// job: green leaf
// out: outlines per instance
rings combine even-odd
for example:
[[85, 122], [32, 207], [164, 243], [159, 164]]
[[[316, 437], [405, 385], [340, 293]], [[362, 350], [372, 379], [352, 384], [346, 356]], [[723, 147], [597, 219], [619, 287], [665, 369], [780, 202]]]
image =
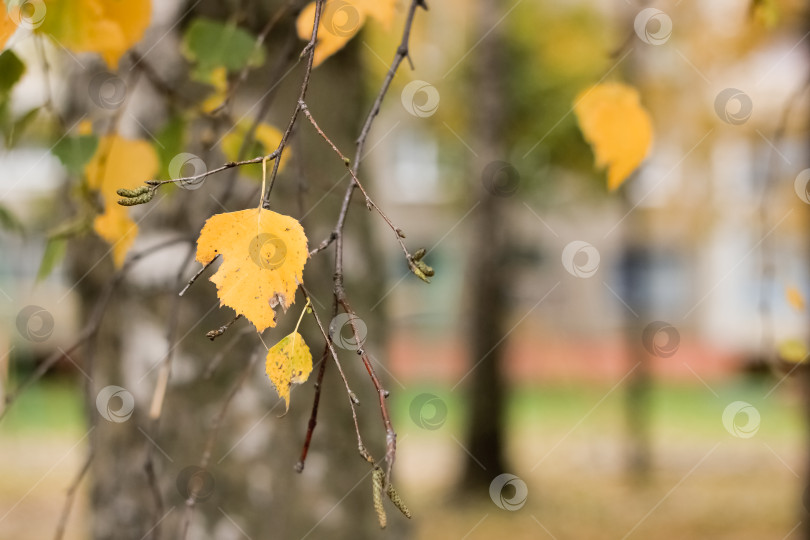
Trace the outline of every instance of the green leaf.
[[83, 135], [75, 137], [66, 137], [61, 140], [53, 147], [52, 152], [62, 163], [70, 173], [77, 176], [82, 174], [84, 166], [94, 154], [98, 145], [98, 138], [94, 135]]
[[188, 60], [196, 65], [193, 75], [200, 82], [210, 82], [211, 73], [216, 68], [221, 66], [230, 72], [236, 72], [249, 65], [255, 67], [264, 64], [264, 51], [261, 47], [253, 52], [256, 39], [251, 33], [232, 24], [226, 24], [206, 18], [197, 18], [189, 26], [184, 36], [182, 50], [184, 55]]
[[62, 237], [53, 237], [48, 239], [36, 278], [36, 281], [39, 282], [47, 278], [64, 257], [67, 243], [66, 239]]
[[4, 205], [0, 205], [0, 228], [10, 232], [17, 232], [21, 233], [24, 232], [24, 227], [21, 221]]
[[10, 50], [5, 50], [0, 56], [0, 93], [8, 93], [21, 78], [24, 73], [26, 68], [24, 63]]

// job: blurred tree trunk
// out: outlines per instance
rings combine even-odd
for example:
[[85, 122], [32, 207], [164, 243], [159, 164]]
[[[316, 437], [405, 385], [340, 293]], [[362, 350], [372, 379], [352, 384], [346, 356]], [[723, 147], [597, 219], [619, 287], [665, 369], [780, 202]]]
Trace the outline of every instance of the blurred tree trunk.
[[649, 226], [644, 221], [644, 215], [637, 210], [628, 212], [630, 204], [624, 196], [622, 214], [628, 214], [629, 231], [638, 231], [641, 237], [632, 239], [624, 236], [621, 257], [622, 297], [632, 311], [621, 306], [624, 313], [624, 344], [627, 360], [626, 368], [630, 373], [625, 385], [625, 400], [626, 441], [625, 466], [629, 479], [642, 483], [648, 479], [651, 466], [650, 412], [651, 406], [652, 382], [649, 353], [643, 348], [642, 339], [645, 324], [649, 323], [650, 303], [651, 239], [645, 232]]
[[[163, 285], [150, 287], [124, 281], [112, 297], [95, 345], [85, 350], [92, 383], [87, 396], [89, 422], [96, 425], [90, 435], [95, 456], [90, 469], [92, 537], [98, 540], [154, 538], [179, 539], [184, 526], [188, 485], [196, 480], [212, 480], [211, 496], [196, 503], [187, 538], [319, 538], [350, 539], [379, 537], [379, 527], [372, 507], [370, 469], [358, 455], [345, 390], [332, 365], [326, 373], [316, 431], [304, 472], [295, 473], [311, 407], [316, 366], [310, 382], [293, 390], [290, 413], [282, 418], [276, 394], [265, 375], [263, 353], [246, 373], [252, 355], [264, 350], [254, 332], [239, 333], [250, 324], [241, 319], [212, 344], [204, 333], [229, 321], [233, 313], [229, 308], [218, 309], [214, 288], [208, 281], [212, 267], [176, 305], [178, 288], [169, 275]], [[349, 152], [370, 105], [360, 85], [347, 81], [362, 81], [357, 43], [353, 43], [317, 70], [310, 92], [310, 106], [334, 141]], [[185, 216], [170, 215], [162, 206], [141, 223], [142, 234], [156, 223], [190, 224], [181, 234], [197, 234], [206, 216], [219, 211], [209, 196], [236, 179], [219, 174], [197, 191], [176, 190], [166, 207]], [[91, 239], [69, 253], [69, 273], [87, 318], [101, 288], [114, 272], [104, 245]], [[293, 136], [302, 138], [296, 146], [311, 154], [305, 169], [313, 193], [304, 201], [306, 210], [341, 177], [343, 166], [303, 120]], [[344, 364], [360, 399], [369, 405], [360, 410], [361, 428], [371, 452], [383, 456], [384, 436], [374, 404], [376, 396], [355, 354], [345, 354]], [[100, 417], [95, 402], [98, 391], [109, 385], [121, 386], [136, 397], [133, 416], [124, 422], [110, 422]], [[327, 325], [331, 314], [332, 254], [330, 250], [308, 264], [307, 275], [314, 297], [325, 305], [316, 307]], [[347, 276], [347, 288], [359, 312], [383, 295], [380, 276]], [[162, 415], [156, 424], [147, 415], [162, 357], [172, 348], [174, 357]], [[215, 420], [229, 394], [243, 376], [244, 380], [224, 416], [205, 473], [189, 479], [186, 467], [199, 466]], [[277, 117], [265, 119], [275, 124], [285, 123], [294, 106], [302, 70], [295, 70], [274, 102]], [[306, 230], [332, 230], [340, 201], [337, 196], [326, 199], [308, 218]], [[379, 251], [367, 234], [358, 239], [351, 267], [380, 268]], [[274, 193], [273, 206], [295, 209], [295, 175], [284, 172]], [[303, 306], [299, 299], [277, 328], [264, 334], [269, 346], [290, 330]], [[305, 318], [300, 328], [317, 362], [324, 343], [312, 320]], [[194, 13], [228, 19], [230, 7], [213, 1], [196, 6]], [[368, 212], [352, 212], [347, 229], [349, 242], [368, 224]], [[236, 343], [209, 380], [202, 377], [213, 356], [232, 340]], [[235, 210], [257, 187], [244, 181], [227, 210]], [[250, 16], [256, 33], [283, 0]], [[272, 81], [257, 76], [260, 86], [243, 85], [242, 90], [260, 95]], [[370, 346], [376, 349], [374, 331], [385, 323], [377, 316], [368, 322]], [[388, 534], [392, 538], [402, 537], [401, 520], [391, 515]], [[292, 13], [278, 27], [281, 33], [295, 30]], [[268, 44], [269, 58], [280, 40], [271, 34]], [[191, 263], [182, 274], [185, 280], [200, 266]], [[169, 326], [176, 325], [170, 341], [164, 342]], [[160, 63], [160, 55], [149, 55], [145, 60]], [[188, 244], [175, 252], [185, 257]], [[362, 278], [363, 288], [351, 289]], [[310, 244], [321, 241], [312, 235]]]
[[504, 472], [504, 445], [505, 385], [502, 370], [508, 312], [507, 298], [510, 280], [506, 273], [504, 254], [507, 239], [503, 211], [503, 199], [480, 178], [491, 161], [503, 159], [506, 150], [503, 146], [505, 97], [504, 46], [498, 22], [501, 3], [496, 0], [485, 0], [478, 5], [477, 35], [489, 35], [470, 59], [474, 64], [473, 132], [477, 138], [474, 146], [480, 150], [474, 177], [480, 204], [475, 213], [469, 268], [470, 276], [468, 292], [471, 309], [469, 344], [470, 348], [471, 383], [468, 393], [470, 415], [467, 424], [465, 467], [462, 485], [464, 489], [484, 493], [494, 477]]
[[[626, 216], [620, 256], [622, 263], [623, 301], [627, 303], [631, 310], [622, 308], [624, 315], [624, 345], [627, 362], [626, 369], [631, 373], [626, 381], [624, 398], [626, 434], [625, 459], [625, 471], [630, 481], [643, 482], [648, 481], [652, 462], [651, 437], [651, 405], [653, 385], [650, 363], [651, 359], [641, 341], [645, 325], [651, 322], [652, 303], [651, 290], [652, 255], [655, 239], [651, 232], [650, 216], [632, 202], [625, 188], [621, 194], [621, 215]], [[621, 69], [630, 85], [639, 79], [638, 68], [641, 56], [647, 49], [635, 48]], [[622, 27], [632, 32], [637, 11], [635, 6], [626, 6], [624, 15], [620, 20]]]

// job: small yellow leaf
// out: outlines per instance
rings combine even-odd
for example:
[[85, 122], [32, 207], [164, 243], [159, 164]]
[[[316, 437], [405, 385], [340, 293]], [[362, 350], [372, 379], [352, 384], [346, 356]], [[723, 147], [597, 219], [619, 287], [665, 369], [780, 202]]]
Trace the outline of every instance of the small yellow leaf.
[[632, 87], [619, 83], [610, 82], [594, 86], [580, 93], [575, 100], [574, 111], [585, 139], [591, 146], [595, 155], [597, 168], [608, 168], [608, 190], [614, 190], [620, 186], [645, 158], [651, 145], [653, 133], [651, 120], [649, 114], [641, 105], [638, 92]]
[[779, 356], [783, 361], [793, 363], [805, 363], [808, 353], [807, 348], [803, 342], [795, 339], [791, 339], [781, 342], [778, 346], [778, 350]]
[[201, 105], [202, 110], [206, 113], [210, 114], [222, 104], [226, 97], [228, 88], [227, 73], [226, 68], [221, 66], [212, 70], [210, 74], [210, 80], [208, 81], [214, 89], [214, 92], [205, 99]]
[[[281, 142], [282, 134], [277, 128], [265, 123], [260, 123], [256, 128], [254, 135], [255, 141], [261, 144], [261, 148], [249, 148], [244, 158], [251, 158], [272, 153]], [[228, 134], [224, 136], [221, 145], [225, 158], [231, 161], [236, 161], [240, 158], [239, 152], [250, 127], [250, 122], [240, 122]], [[242, 169], [256, 177], [261, 178], [261, 164], [243, 166]], [[284, 166], [290, 159], [292, 152], [288, 145], [284, 151], [279, 167], [279, 171], [283, 170]], [[268, 168], [273, 164], [269, 163]]]
[[802, 294], [797, 287], [791, 286], [786, 288], [785, 292], [787, 300], [792, 307], [798, 311], [803, 311], [805, 307], [805, 302]]
[[268, 351], [266, 358], [266, 373], [275, 387], [279, 397], [285, 399], [286, 410], [289, 410], [290, 393], [292, 384], [300, 384], [306, 381], [312, 370], [312, 355], [302, 336], [296, 331], [281, 340]]
[[210, 263], [217, 255], [221, 255], [223, 260], [218, 270], [210, 279], [216, 284], [221, 304], [232, 308], [239, 314], [243, 315], [261, 332], [267, 328], [275, 326], [275, 306], [280, 305], [284, 311], [293, 303], [298, 283], [302, 282], [304, 266], [308, 257], [307, 240], [303, 228], [298, 221], [291, 217], [260, 208], [214, 215], [205, 223], [198, 240], [196, 260], [204, 265]]
[[368, 16], [377, 20], [386, 29], [390, 28], [396, 14], [397, 0], [355, 0], [351, 3]]
[[151, 20], [151, 0], [45, 0], [44, 5], [46, 9], [43, 14], [42, 23], [35, 31], [50, 36], [62, 46], [76, 52], [94, 52], [100, 54], [110, 68], [114, 69], [125, 52], [137, 43], [142, 37]]
[[[318, 66], [327, 58], [343, 48], [359, 31], [365, 22], [366, 14], [364, 10], [360, 9], [351, 2], [343, 0], [326, 0], [318, 29], [317, 41], [314, 54], [313, 66]], [[296, 28], [299, 38], [307, 41], [311, 38], [316, 6], [315, 2], [311, 2], [300, 13], [296, 22]]]
[[112, 246], [114, 264], [120, 268], [138, 232], [138, 226], [129, 216], [128, 208], [116, 204], [120, 196], [115, 192], [119, 189], [130, 189], [142, 186], [157, 173], [159, 162], [158, 157], [152, 145], [145, 141], [125, 139], [117, 135], [112, 135], [101, 138], [95, 153], [85, 167], [85, 173], [89, 187], [99, 191], [104, 205], [104, 212], [95, 218], [94, 231]]
[[7, 6], [2, 0], [0, 0], [0, 51], [4, 48], [8, 40], [17, 30], [17, 26], [9, 15], [10, 9], [19, 9], [11, 6]]

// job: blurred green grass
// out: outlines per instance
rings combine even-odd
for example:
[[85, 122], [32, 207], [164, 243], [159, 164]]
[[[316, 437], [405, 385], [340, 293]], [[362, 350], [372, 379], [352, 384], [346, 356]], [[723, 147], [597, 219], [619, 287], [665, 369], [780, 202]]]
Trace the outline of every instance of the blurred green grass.
[[[739, 376], [720, 382], [709, 382], [707, 387], [701, 383], [654, 381], [650, 388], [647, 414], [654, 431], [676, 436], [717, 438], [718, 431], [723, 431], [722, 412], [733, 401], [745, 401], [754, 406], [761, 414], [760, 433], [770, 437], [796, 439], [803, 429], [800, 402], [790, 380], [782, 383], [772, 377], [754, 378]], [[511, 388], [508, 397], [506, 423], [508, 430], [545, 429], [554, 432], [565, 431], [576, 425], [585, 430], [609, 431], [623, 428], [626, 394], [623, 385], [572, 382], [523, 385]], [[436, 395], [446, 405], [447, 413], [443, 428], [455, 433], [463, 433], [466, 420], [467, 401], [472, 398], [459, 388], [455, 390], [437, 385], [411, 385], [392, 393], [394, 417], [398, 419], [398, 429], [409, 432], [422, 432], [410, 410], [417, 397], [424, 393]], [[430, 420], [437, 411], [429, 403], [422, 411], [423, 418]]]
[[[0, 435], [19, 435], [49, 433], [57, 435], [80, 432], [85, 424], [81, 392], [70, 379], [49, 379], [28, 387], [11, 406], [0, 424]], [[13, 382], [10, 388], [17, 388]]]
[[[760, 432], [770, 437], [794, 439], [803, 428], [799, 400], [788, 381], [772, 391], [778, 381], [770, 378], [760, 379], [738, 378], [710, 384], [710, 389], [700, 383], [655, 381], [650, 388], [648, 415], [653, 429], [675, 435], [716, 437], [724, 408], [733, 401], [745, 401], [755, 406], [761, 415]], [[569, 429], [578, 424], [585, 429], [611, 430], [622, 421], [626, 399], [623, 387], [591, 383], [573, 382], [567, 383], [524, 385], [512, 388], [508, 395], [507, 410], [507, 429], [514, 430], [545, 428], [553, 432]], [[32, 386], [22, 393], [0, 424], [0, 433], [17, 434], [44, 432], [68, 433], [81, 431], [85, 425], [81, 392], [70, 379], [52, 379]], [[439, 398], [447, 411], [441, 427], [455, 433], [464, 432], [468, 397], [461, 388], [453, 391], [447, 386], [413, 383], [392, 392], [392, 413], [398, 421], [398, 429], [409, 432], [423, 431], [414, 420], [411, 407], [417, 397], [423, 394], [432, 394]], [[421, 411], [424, 418], [431, 419], [437, 412], [429, 403]]]

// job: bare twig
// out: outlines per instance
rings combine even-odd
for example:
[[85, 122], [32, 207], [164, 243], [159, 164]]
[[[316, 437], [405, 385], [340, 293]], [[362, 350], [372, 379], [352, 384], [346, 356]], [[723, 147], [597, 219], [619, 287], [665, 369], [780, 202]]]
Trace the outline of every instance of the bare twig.
[[170, 102], [178, 103], [189, 106], [197, 105], [194, 101], [182, 95], [170, 84], [163, 80], [141, 54], [133, 49], [128, 54], [132, 63], [132, 68], [138, 70], [144, 75], [146, 80], [158, 91], [164, 94]]
[[[339, 371], [348, 395], [358, 443], [358, 450], [362, 458], [373, 465], [374, 461], [363, 443], [356, 412], [356, 405], [360, 404], [355, 394], [350, 387], [334, 347], [331, 337], [321, 322], [310, 296], [303, 284], [299, 284], [299, 288], [312, 307], [312, 313], [325, 342], [326, 349], [321, 359], [321, 367], [319, 373], [324, 370], [324, 364], [326, 360], [326, 351], [330, 353]], [[296, 471], [302, 472], [317, 419], [317, 412], [321, 386], [320, 381], [316, 385], [316, 397], [309, 423], [307, 433], [300, 460], [295, 467]]]
[[[335, 242], [334, 285], [334, 298], [333, 313], [337, 313], [338, 305], [342, 306], [349, 314], [354, 315], [348, 303], [343, 283], [343, 233], [346, 219], [355, 187], [360, 185], [355, 181], [359, 167], [363, 151], [374, 120], [379, 111], [393, 79], [403, 60], [408, 56], [410, 35], [417, 7], [427, 8], [423, 0], [412, 0], [407, 15], [400, 44], [386, 76], [367, 116], [356, 143], [355, 158], [351, 165], [352, 180], [346, 188], [335, 228], [328, 238], [315, 249], [313, 254], [327, 248], [331, 243]], [[365, 352], [361, 348], [359, 352], [379, 396], [382, 419], [386, 432], [386, 484], [390, 484], [392, 470], [396, 452], [396, 434], [392, 427], [385, 399], [389, 392], [383, 388]], [[320, 396], [320, 388], [325, 368], [322, 364], [316, 383], [316, 401]], [[314, 427], [317, 414], [317, 404], [314, 404], [312, 416], [309, 423]], [[356, 340], [360, 338], [356, 326], [351, 324]], [[397, 235], [401, 237], [401, 232], [397, 230]], [[408, 258], [410, 265], [413, 259]], [[307, 438], [311, 438], [310, 432]]]
[[93, 452], [89, 452], [83, 465], [70, 485], [67, 491], [64, 506], [59, 520], [54, 538], [56, 540], [60, 540], [63, 538], [68, 519], [72, 510], [73, 504], [80, 484], [90, 467], [94, 456]]
[[[288, 0], [268, 21], [255, 40], [251, 55], [256, 54], [261, 48], [270, 32], [275, 26], [287, 13], [296, 3], [300, 3], [300, 0]], [[225, 97], [222, 103], [214, 109], [211, 113], [213, 115], [217, 114], [229, 105], [240, 87], [246, 80], [251, 68], [250, 63], [247, 63], [240, 72], [236, 80], [231, 84]]]
[[241, 161], [232, 161], [214, 169], [195, 175], [180, 178], [165, 180], [151, 180], [144, 182], [150, 186], [159, 187], [166, 184], [175, 183], [193, 183], [206, 178], [211, 175], [232, 168], [252, 164], [256, 164], [265, 161], [275, 160], [279, 153], [277, 150], [265, 156], [260, 156]]
[[236, 314], [230, 321], [216, 329], [210, 331], [205, 334], [207, 338], [212, 341], [224, 334], [234, 323], [242, 317], [242, 314]]
[[207, 263], [189, 280], [184, 288], [179, 292], [178, 296], [183, 296], [187, 291], [196, 281], [206, 269], [218, 259], [219, 253]]
[[233, 348], [237, 343], [241, 341], [241, 337], [251, 333], [256, 332], [252, 326], [247, 326], [239, 332], [224, 346], [223, 346], [211, 360], [203, 373], [203, 378], [209, 380], [224, 358]]
[[309, 41], [303, 50], [301, 56], [307, 55], [306, 66], [297, 102], [287, 127], [283, 133], [282, 138], [276, 150], [279, 158], [275, 160], [266, 191], [263, 195], [263, 199], [262, 208], [269, 208], [270, 204], [269, 199], [276, 177], [283, 152], [301, 110], [300, 103], [305, 99], [313, 66], [314, 60], [315, 47], [317, 42], [318, 29], [323, 8], [324, 0], [316, 0], [316, 5], [311, 36]]
[[318, 125], [308, 108], [305, 102], [301, 101], [299, 104], [303, 113], [321, 136], [331, 147], [345, 165], [356, 187], [360, 189], [364, 197], [367, 206], [376, 210], [377, 212], [389, 226], [394, 233], [407, 259], [410, 266], [414, 266], [412, 256], [402, 240], [404, 236], [401, 229], [395, 226], [390, 219], [370, 197], [365, 189], [360, 182], [355, 172], [351, 166], [349, 158], [346, 157]]

